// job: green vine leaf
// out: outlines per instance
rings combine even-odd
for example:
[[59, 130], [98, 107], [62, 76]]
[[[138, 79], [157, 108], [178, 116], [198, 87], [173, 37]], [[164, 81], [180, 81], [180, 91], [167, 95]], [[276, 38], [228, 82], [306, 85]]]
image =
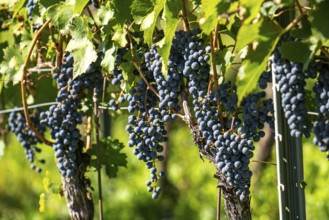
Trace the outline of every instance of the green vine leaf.
[[[153, 33], [157, 22], [157, 18], [158, 18], [160, 13], [163, 9], [165, 5], [166, 1], [167, 0], [156, 0], [153, 11], [150, 13], [154, 13], [153, 14], [152, 16], [147, 16], [147, 22], [145, 21], [144, 25], [143, 27], [147, 29], [143, 29], [144, 31], [144, 39], [145, 43], [149, 44], [150, 46], [153, 42]], [[151, 23], [151, 24], [148, 28], [147, 26], [149, 25], [145, 24], [146, 23]]]
[[[133, 17], [136, 24], [140, 24], [150, 15], [148, 14], [153, 14], [154, 17], [154, 10], [153, 12], [154, 6], [153, 1], [149, 0], [134, 0], [131, 6], [130, 6]], [[152, 23], [154, 20], [153, 18]]]
[[283, 42], [279, 50], [283, 58], [287, 59], [294, 62], [298, 62], [303, 64], [303, 70], [306, 70], [308, 67], [313, 58], [313, 57], [318, 49], [319, 49], [321, 45], [319, 41], [314, 42], [314, 45], [309, 42], [305, 42], [297, 41], [298, 42], [293, 41], [289, 41], [287, 42]]
[[112, 48], [108, 49], [105, 53], [104, 57], [101, 63], [101, 66], [108, 72], [112, 71], [114, 69], [115, 59], [115, 47], [113, 46]]
[[214, 30], [214, 29], [218, 22], [219, 16], [221, 14], [225, 13], [230, 7], [231, 3], [228, 2], [224, 0], [202, 0], [201, 3], [202, 11], [204, 15], [203, 16], [200, 20], [200, 24], [201, 28], [205, 34], [209, 35], [212, 30]]
[[162, 63], [163, 73], [166, 77], [167, 73], [167, 64], [169, 57], [170, 52], [173, 38], [176, 31], [177, 25], [180, 23], [179, 12], [181, 10], [182, 4], [181, 6], [182, 1], [178, 0], [171, 0], [173, 1], [168, 1], [166, 5], [165, 4], [164, 15], [165, 23], [164, 32], [165, 36], [163, 42], [162, 40], [163, 44], [160, 47], [159, 52], [162, 58]]
[[74, 14], [74, 7], [75, 6], [66, 4], [60, 3], [62, 4], [57, 4], [52, 6], [48, 8], [46, 12], [46, 16], [48, 19], [52, 19], [52, 22], [54, 26], [58, 29], [62, 31], [65, 31], [66, 28]]
[[100, 25], [107, 25], [110, 21], [114, 19], [114, 13], [111, 9], [104, 6], [102, 6], [97, 12], [96, 16], [95, 18], [99, 26]]
[[243, 15], [244, 19], [244, 23], [249, 23], [254, 19], [256, 18], [258, 14], [263, 3], [263, 1], [255, 0], [240, 0], [240, 7], [245, 9], [245, 13]]
[[86, 38], [82, 38], [84, 39], [75, 40], [77, 39], [72, 39], [69, 43], [66, 50], [71, 52], [71, 54], [74, 58], [74, 62], [73, 77], [75, 78], [80, 75], [84, 73], [92, 62], [95, 62], [97, 58], [97, 54], [95, 50], [94, 51], [94, 47], [93, 43]]
[[127, 35], [126, 31], [123, 26], [117, 25], [118, 26], [114, 27], [115, 31], [113, 36], [112, 39], [115, 42], [121, 47], [125, 47], [128, 42], [126, 39], [126, 35]]
[[243, 61], [238, 74], [237, 82], [238, 104], [240, 104], [243, 98], [257, 87], [257, 83], [259, 78], [261, 74], [266, 68], [268, 60], [270, 56], [274, 50], [280, 38], [282, 31], [281, 27], [277, 24], [268, 19], [261, 19], [258, 23], [254, 23], [249, 25], [243, 25], [240, 29], [237, 38], [237, 49], [241, 50], [240, 49], [248, 44], [256, 42], [257, 44], [256, 49], [249, 51], [245, 60]]
[[88, 18], [85, 16], [82, 17], [77, 15], [73, 17], [72, 18], [69, 23], [69, 27], [72, 38], [78, 40], [82, 39], [86, 37], [89, 39], [93, 38], [92, 37], [92, 34], [89, 28], [88, 22]]
[[8, 3], [10, 4], [14, 4], [13, 7], [13, 17], [17, 16], [18, 12], [20, 11], [23, 6], [24, 8], [25, 0], [21, 0], [11, 1], [9, 0]]
[[320, 3], [319, 3], [316, 9], [310, 13], [310, 21], [313, 35], [318, 39], [322, 41], [326, 41], [329, 37], [328, 21], [329, 1], [324, 1]]
[[119, 24], [123, 26], [126, 22], [131, 20], [133, 18], [131, 12], [131, 10], [129, 6], [130, 5], [132, 4], [133, 0], [114, 0], [110, 1], [112, 11], [114, 12], [114, 16], [116, 20], [117, 24]]
[[22, 77], [23, 71], [23, 67], [24, 61], [20, 50], [18, 50], [16, 46], [10, 46], [5, 49], [4, 50], [4, 56], [8, 58], [6, 59], [1, 62], [0, 69], [0, 73], [3, 74], [5, 83], [6, 82], [13, 82], [13, 85], [18, 84], [20, 81]]
[[96, 169], [97, 171], [97, 159], [99, 160], [101, 165], [105, 166], [105, 170], [107, 175], [109, 178], [113, 178], [117, 177], [118, 169], [120, 167], [127, 167], [127, 158], [126, 154], [122, 153], [121, 150], [125, 147], [122, 143], [115, 139], [114, 141], [111, 137], [107, 137], [107, 138], [100, 140], [99, 148], [100, 154], [99, 152], [100, 157], [98, 159], [97, 156], [96, 145], [93, 145], [92, 150], [91, 148], [88, 152], [92, 157], [92, 159], [90, 165]]
[[86, 6], [89, 2], [89, 0], [80, 0], [74, 4], [74, 14], [78, 14], [80, 15], [83, 11]]

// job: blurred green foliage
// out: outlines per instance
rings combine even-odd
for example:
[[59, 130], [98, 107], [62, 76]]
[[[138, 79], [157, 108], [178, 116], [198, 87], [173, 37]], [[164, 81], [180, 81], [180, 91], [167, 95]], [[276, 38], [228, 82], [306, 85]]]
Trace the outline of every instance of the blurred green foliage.
[[[163, 192], [157, 200], [153, 200], [146, 189], [145, 183], [149, 178], [149, 172], [143, 163], [137, 160], [130, 148], [126, 147], [122, 151], [127, 154], [128, 168], [119, 168], [118, 177], [110, 180], [106, 177], [104, 169], [102, 179], [104, 211], [105, 219], [132, 220], [174, 219], [207, 220], [216, 219], [217, 190], [216, 185], [217, 181], [213, 176], [215, 170], [214, 166], [205, 159], [200, 159], [198, 151], [191, 138], [189, 130], [185, 124], [178, 122], [170, 124], [170, 129], [168, 149], [167, 176], [162, 180]], [[43, 182], [47, 170], [49, 174], [50, 182], [59, 184], [60, 180], [51, 148], [46, 146], [42, 147], [43, 151], [42, 155], [47, 161], [43, 168], [43, 172], [38, 174], [29, 168], [29, 163], [25, 158], [23, 150], [13, 135], [8, 135], [4, 156], [0, 160], [0, 219], [36, 220], [41, 219], [69, 219], [64, 198], [57, 194], [46, 192]], [[307, 141], [304, 145], [304, 171], [305, 169], [307, 219], [329, 219], [329, 206], [327, 202], [329, 198], [328, 175], [329, 167], [324, 154]], [[266, 165], [261, 173], [257, 183], [252, 186], [251, 202], [253, 218], [263, 220], [278, 219], [278, 212], [276, 167], [272, 165]], [[127, 134], [124, 128], [126, 124], [126, 116], [116, 116], [112, 126], [112, 136], [119, 139], [126, 144], [128, 139]], [[91, 171], [86, 174], [92, 181], [94, 189], [93, 196], [95, 203], [95, 219], [98, 219], [97, 176], [96, 172]], [[39, 213], [39, 198], [41, 193], [45, 193], [45, 213]], [[275, 149], [273, 149], [272, 162], [275, 162]], [[223, 208], [221, 209], [222, 219], [226, 219]], [[222, 207], [224, 202], [222, 198]]]

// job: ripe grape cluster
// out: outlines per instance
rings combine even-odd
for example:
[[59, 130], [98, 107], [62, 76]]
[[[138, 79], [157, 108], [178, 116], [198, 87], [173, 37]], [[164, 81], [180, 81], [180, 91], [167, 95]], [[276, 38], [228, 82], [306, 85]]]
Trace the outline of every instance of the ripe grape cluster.
[[313, 89], [315, 93], [318, 104], [318, 109], [317, 107], [318, 115], [317, 120], [315, 121], [313, 130], [315, 135], [313, 142], [320, 147], [320, 150], [324, 152], [329, 152], [329, 135], [328, 137], [329, 131], [329, 70], [328, 65], [324, 64], [318, 64], [317, 66], [319, 71], [319, 75], [316, 83]]
[[310, 136], [311, 127], [306, 124], [305, 119], [306, 121], [307, 111], [305, 105], [306, 94], [304, 88], [306, 84], [305, 80], [310, 77], [314, 78], [316, 76], [316, 72], [312, 70], [303, 71], [303, 65], [300, 63], [290, 62], [283, 59], [278, 51], [275, 51], [271, 59], [272, 64], [271, 67], [273, 73], [274, 73], [280, 90], [283, 110], [289, 126], [291, 136], [300, 138], [303, 134], [306, 138]]
[[[126, 128], [129, 134], [129, 140], [128, 145], [131, 147], [136, 146], [134, 153], [138, 159], [144, 161], [151, 174], [151, 180], [147, 181], [148, 191], [153, 192], [152, 197], [156, 199], [161, 189], [154, 184], [163, 173], [161, 171], [157, 176], [157, 170], [154, 162], [163, 160], [161, 143], [167, 140], [164, 122], [174, 118], [180, 110], [179, 101], [179, 95], [184, 87], [183, 82], [187, 82], [187, 92], [191, 93], [194, 113], [197, 120], [197, 127], [201, 134], [204, 144], [204, 148], [216, 156], [216, 164], [218, 169], [226, 178], [227, 184], [233, 188], [241, 201], [247, 200], [250, 193], [249, 189], [251, 174], [249, 167], [249, 162], [253, 154], [254, 147], [252, 137], [257, 142], [264, 134], [258, 130], [263, 128], [265, 122], [270, 122], [272, 118], [268, 113], [272, 111], [272, 100], [264, 100], [264, 92], [245, 99], [243, 107], [245, 110], [242, 117], [252, 122], [243, 124], [239, 116], [240, 112], [237, 108], [237, 99], [236, 86], [229, 82], [222, 82], [216, 87], [217, 91], [209, 87], [210, 71], [210, 46], [205, 46], [203, 40], [199, 37], [201, 30], [179, 31], [175, 33], [167, 65], [168, 73], [166, 78], [163, 74], [163, 60], [154, 45], [144, 54], [144, 59], [141, 63], [141, 69], [148, 83], [141, 79], [138, 84], [131, 89], [128, 96], [121, 99], [127, 99], [129, 103], [128, 110], [130, 114], [128, 118], [128, 124]], [[157, 91], [159, 97], [147, 87], [150, 85]], [[139, 51], [138, 56], [142, 57], [143, 52]]]
[[33, 9], [37, 6], [37, 0], [28, 0], [26, 6], [28, 9], [28, 16], [31, 21], [32, 19], [32, 13]]
[[267, 84], [272, 82], [272, 76], [271, 71], [264, 71], [261, 75], [258, 82], [259, 88], [264, 89], [266, 89], [267, 85]]
[[57, 160], [57, 165], [62, 176], [73, 176], [76, 169], [78, 144], [81, 136], [77, 126], [82, 123], [83, 112], [81, 110], [81, 98], [85, 91], [84, 89], [87, 88], [87, 91], [93, 91], [95, 87], [97, 94], [101, 93], [102, 77], [100, 64], [100, 60], [97, 61], [89, 66], [85, 73], [73, 79], [73, 65], [74, 61], [70, 53], [66, 53], [64, 57], [64, 62], [60, 69], [55, 70], [53, 77], [57, 82], [59, 88], [56, 99], [57, 104], [51, 106], [48, 111], [41, 114], [41, 124], [51, 128], [51, 135], [55, 142], [53, 146]]
[[162, 118], [165, 122], [176, 117], [175, 113], [180, 111], [180, 106], [178, 100], [181, 84], [182, 86], [182, 76], [179, 72], [177, 68], [177, 63], [174, 63], [173, 56], [170, 56], [168, 63], [169, 70], [166, 79], [162, 73], [162, 58], [158, 53], [155, 46], [152, 46], [149, 51], [145, 53], [145, 64], [148, 69], [153, 75], [160, 98], [159, 108], [161, 111]]
[[186, 32], [180, 31], [176, 34], [176, 36], [180, 43], [175, 44], [177, 48], [177, 52], [183, 51], [184, 64], [183, 75], [189, 79], [188, 85], [189, 91], [193, 98], [193, 104], [195, 105], [199, 98], [201, 98], [207, 95], [208, 81], [209, 80], [210, 68], [208, 62], [210, 58], [209, 54], [207, 54], [207, 49], [209, 53], [210, 48], [204, 49], [203, 41], [198, 36], [201, 30], [197, 29]]
[[265, 121], [273, 128], [273, 117], [269, 114], [273, 112], [273, 103], [272, 99], [268, 99], [264, 100], [266, 93], [264, 92], [259, 92], [257, 93], [251, 94], [244, 98], [241, 104], [243, 108], [242, 120], [243, 124], [239, 129], [239, 131], [245, 134], [248, 138], [252, 138], [254, 141], [258, 142], [261, 138], [265, 136], [265, 132], [259, 130], [264, 128]]
[[[39, 174], [42, 170], [41, 168], [36, 166], [35, 161], [36, 163], [36, 156], [34, 154], [42, 152], [40, 151], [42, 150], [35, 145], [41, 142], [36, 135], [27, 125], [25, 117], [23, 113], [24, 112], [14, 111], [9, 115], [9, 121], [8, 121], [11, 131], [14, 132], [17, 137], [18, 141], [21, 143], [24, 148], [25, 154], [27, 159], [31, 164], [31, 168], [36, 170]], [[45, 128], [40, 125], [39, 112], [38, 110], [35, 110], [30, 116], [31, 121], [38, 131], [42, 134], [45, 132]], [[42, 163], [46, 162], [43, 158], [37, 161], [37, 162]]]
[[122, 72], [122, 70], [120, 68], [120, 64], [124, 62], [124, 55], [129, 51], [129, 47], [127, 46], [123, 48], [119, 48], [116, 54], [115, 59], [113, 74], [113, 78], [111, 82], [113, 84], [111, 85], [116, 85], [120, 84], [120, 83], [124, 78]]
[[[167, 132], [160, 112], [156, 105], [159, 101], [158, 97], [153, 92], [147, 88], [147, 84], [141, 79], [136, 87], [130, 90], [130, 94], [128, 98], [129, 104], [128, 110], [130, 114], [128, 118], [128, 124], [126, 128], [129, 134], [129, 139], [128, 146], [131, 147], [136, 146], [133, 151], [139, 160], [141, 160], [146, 163], [146, 167], [150, 170], [151, 176], [151, 180], [146, 183], [149, 192], [153, 192], [152, 198], [157, 198], [160, 192], [160, 186], [156, 187], [156, 183], [159, 177], [163, 176], [163, 172], [158, 173], [156, 166], [156, 161], [163, 161], [164, 157], [160, 154], [163, 150], [161, 143], [167, 141]], [[150, 82], [154, 81], [152, 73], [148, 73], [145, 78]], [[134, 112], [139, 112], [136, 116]]]
[[236, 188], [235, 192], [241, 201], [247, 200], [250, 193], [249, 186], [250, 188], [250, 180], [252, 173], [249, 168], [249, 163], [250, 159], [253, 155], [252, 150], [254, 150], [254, 146], [252, 140], [248, 139], [245, 134], [239, 135], [227, 131], [222, 134], [218, 135], [215, 144], [217, 150], [216, 157], [216, 163], [217, 169], [221, 171], [226, 177], [226, 181], [230, 186]]
[[236, 86], [228, 82], [223, 82], [218, 86], [218, 90], [208, 92], [208, 83], [210, 75], [210, 67], [208, 63], [210, 59], [209, 54], [210, 50], [209, 46], [204, 48], [203, 41], [198, 36], [200, 30], [194, 30], [187, 32], [178, 32], [175, 37], [179, 39], [180, 44], [177, 45], [177, 53], [183, 53], [184, 65], [183, 74], [188, 80], [188, 89], [193, 98], [194, 110], [199, 129], [205, 142], [205, 148], [215, 153], [217, 166], [218, 170], [225, 175], [227, 183], [234, 188], [241, 201], [245, 201], [248, 197], [250, 193], [249, 188], [250, 184], [251, 172], [248, 167], [250, 158], [253, 156], [252, 150], [254, 150], [253, 142], [246, 134], [236, 131], [233, 127], [237, 127], [241, 124], [239, 118], [234, 119], [237, 103]]

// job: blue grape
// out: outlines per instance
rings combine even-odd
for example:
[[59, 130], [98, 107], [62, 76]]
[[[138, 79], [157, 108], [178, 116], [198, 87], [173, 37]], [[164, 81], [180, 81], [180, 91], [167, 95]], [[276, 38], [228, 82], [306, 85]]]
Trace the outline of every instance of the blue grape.
[[69, 177], [75, 174], [77, 163], [77, 156], [78, 146], [81, 135], [77, 126], [82, 123], [83, 112], [81, 110], [82, 107], [81, 102], [83, 92], [86, 88], [91, 94], [96, 88], [96, 94], [100, 95], [102, 91], [102, 76], [100, 63], [102, 55], [100, 53], [98, 60], [90, 65], [85, 72], [85, 73], [73, 79], [73, 57], [67, 52], [64, 56], [63, 63], [60, 70], [59, 69], [55, 70], [53, 76], [56, 80], [59, 88], [56, 99], [57, 104], [51, 106], [48, 111], [41, 116], [42, 119], [40, 123], [43, 125], [51, 128], [51, 135], [55, 142], [53, 146], [57, 160], [57, 165], [62, 176], [67, 176]]
[[[41, 167], [36, 167], [35, 162], [36, 154], [41, 152], [41, 149], [36, 146], [37, 144], [41, 142], [36, 135], [27, 125], [25, 117], [23, 112], [15, 111], [10, 113], [8, 123], [11, 130], [16, 135], [18, 140], [22, 145], [25, 154], [27, 159], [31, 164], [31, 168], [39, 173], [41, 172]], [[39, 111], [37, 108], [30, 116], [31, 121], [37, 130], [43, 135], [46, 129], [40, 124], [40, 116]], [[45, 159], [41, 159], [36, 162], [42, 163], [41, 164], [45, 163]]]
[[312, 66], [315, 71], [319, 71], [319, 75], [318, 75], [316, 83], [313, 88], [317, 101], [317, 109], [318, 115], [316, 120], [314, 123], [313, 131], [315, 135], [313, 140], [314, 144], [318, 145], [322, 152], [329, 152], [329, 135], [328, 137], [329, 131], [329, 70], [328, 65], [319, 63]]

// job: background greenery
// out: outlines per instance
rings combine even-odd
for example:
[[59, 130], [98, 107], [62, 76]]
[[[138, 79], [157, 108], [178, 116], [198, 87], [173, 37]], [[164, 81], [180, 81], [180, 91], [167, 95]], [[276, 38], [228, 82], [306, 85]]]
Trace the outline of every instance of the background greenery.
[[[170, 137], [168, 146], [169, 152], [167, 170], [167, 178], [163, 182], [164, 186], [163, 193], [157, 200], [153, 200], [146, 190], [145, 182], [149, 179], [149, 173], [144, 164], [137, 160], [128, 147], [123, 150], [127, 155], [128, 167], [119, 169], [118, 177], [114, 179], [108, 179], [104, 171], [102, 180], [103, 188], [104, 216], [111, 219], [128, 220], [177, 219], [206, 220], [215, 219], [217, 198], [216, 180], [213, 176], [215, 170], [213, 165], [206, 160], [201, 160], [196, 147], [193, 143], [186, 124], [176, 123], [170, 125]], [[37, 174], [29, 168], [29, 163], [25, 158], [22, 148], [16, 140], [16, 137], [10, 134], [5, 141], [5, 149], [4, 154], [0, 160], [0, 219], [69, 219], [64, 198], [45, 189], [43, 182], [47, 172], [51, 182], [56, 185], [52, 189], [57, 188], [61, 178], [56, 169], [51, 147], [44, 146], [42, 155], [47, 161], [41, 174]], [[304, 146], [304, 163], [306, 187], [307, 219], [329, 219], [329, 191], [328, 180], [329, 167], [323, 154], [309, 142], [305, 141]], [[266, 165], [258, 177], [252, 177], [258, 180], [257, 184], [253, 184], [251, 204], [253, 218], [265, 220], [278, 219], [278, 211], [276, 169], [274, 165]], [[126, 115], [119, 116], [115, 115], [116, 120], [111, 122], [112, 137], [118, 138], [125, 144], [128, 138], [124, 128], [126, 124]], [[39, 198], [41, 193], [45, 193], [45, 213], [39, 213]], [[96, 173], [91, 171], [87, 174], [95, 184], [97, 178]], [[93, 193], [95, 203], [97, 207], [97, 187], [94, 183], [95, 189]], [[272, 162], [275, 162], [275, 149], [273, 148]], [[224, 211], [220, 210], [224, 219]], [[94, 219], [98, 218], [97, 212]], [[95, 211], [99, 212], [96, 206]]]

